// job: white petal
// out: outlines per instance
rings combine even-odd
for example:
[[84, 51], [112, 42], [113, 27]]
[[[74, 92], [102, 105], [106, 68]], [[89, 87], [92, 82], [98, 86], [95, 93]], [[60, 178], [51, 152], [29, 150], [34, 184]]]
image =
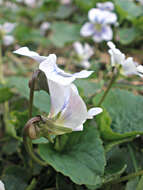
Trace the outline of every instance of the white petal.
[[94, 25], [92, 23], [88, 22], [86, 23], [82, 26], [82, 27], [80, 31], [81, 36], [87, 37], [93, 35], [95, 30], [94, 27]]
[[3, 44], [6, 46], [8, 46], [14, 43], [14, 37], [10, 35], [5, 35], [3, 38]]
[[97, 42], [98, 43], [102, 41], [103, 39], [101, 33], [95, 33], [93, 37], [94, 42]]
[[129, 75], [136, 74], [137, 74], [137, 68], [135, 62], [134, 62], [132, 57], [130, 57], [126, 59], [122, 65], [123, 69], [123, 74], [127, 76]]
[[84, 52], [82, 44], [79, 42], [75, 42], [73, 45], [74, 48], [77, 54], [83, 56]]
[[83, 124], [73, 129], [73, 131], [82, 131], [83, 129]]
[[51, 108], [50, 112], [49, 117], [53, 117], [57, 115], [62, 109], [65, 105], [68, 100], [70, 93], [70, 86], [64, 86], [54, 82], [50, 80], [48, 80], [49, 89], [50, 93], [51, 104]]
[[102, 38], [107, 41], [111, 40], [113, 36], [113, 34], [112, 30], [110, 26], [104, 26], [102, 30]]
[[65, 108], [62, 112], [59, 119], [57, 121], [58, 124], [64, 125], [64, 127], [70, 128], [74, 130], [78, 127], [84, 123], [87, 118], [87, 111], [86, 106], [84, 102], [77, 92], [76, 93], [72, 86], [71, 87], [70, 96], [67, 104]]
[[16, 23], [12, 23], [6, 22], [5, 24], [4, 22], [3, 28], [6, 33], [11, 33], [14, 29], [16, 25]]
[[44, 72], [47, 78], [48, 79], [56, 82], [62, 85], [68, 85], [73, 82], [76, 78], [86, 78], [94, 71], [88, 71], [84, 70], [80, 72], [74, 74], [70, 74], [65, 72], [59, 68], [57, 67], [56, 62], [56, 56], [53, 54], [52, 54], [48, 56], [46, 60], [41, 63], [40, 62], [39, 69], [42, 70]]
[[79, 72], [72, 75], [75, 76], [77, 78], [86, 78], [90, 76], [94, 71], [89, 71], [83, 70]]
[[101, 3], [97, 3], [96, 6], [101, 9], [104, 10], [110, 11], [114, 10], [114, 4], [113, 3], [109, 1], [110, 2]]
[[115, 13], [111, 13], [111, 12], [105, 10], [101, 10], [96, 8], [92, 8], [88, 13], [89, 20], [93, 23], [106, 24], [112, 24], [116, 23], [117, 19], [117, 17]]
[[92, 108], [88, 110], [88, 119], [91, 119], [96, 115], [100, 114], [103, 110], [102, 108], [98, 107], [94, 108]]
[[82, 61], [80, 64], [81, 66], [87, 69], [90, 68], [90, 64], [89, 61]]
[[93, 49], [89, 44], [85, 43], [84, 48], [84, 58], [88, 60], [93, 54], [94, 56], [94, 50]]
[[29, 48], [25, 47], [22, 47], [17, 50], [12, 53], [15, 53], [21, 55], [23, 55], [31, 58], [40, 63], [43, 61], [47, 59], [47, 57], [43, 56], [41, 56], [37, 53], [33, 51], [30, 51]]
[[0, 190], [5, 190], [4, 184], [0, 179]]
[[112, 42], [108, 42], [107, 44], [111, 49], [108, 51], [111, 57], [111, 62], [112, 66], [115, 66], [116, 64], [123, 65], [123, 64], [125, 60], [125, 55], [118, 49], [116, 47]]

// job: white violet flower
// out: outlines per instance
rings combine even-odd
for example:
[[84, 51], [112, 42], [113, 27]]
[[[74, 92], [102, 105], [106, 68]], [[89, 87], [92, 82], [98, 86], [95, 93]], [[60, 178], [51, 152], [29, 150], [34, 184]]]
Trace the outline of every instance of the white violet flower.
[[11, 34], [11, 33], [14, 29], [16, 25], [15, 23], [11, 23], [7, 22], [2, 25], [0, 25], [0, 32], [1, 36], [0, 36], [4, 45], [7, 46], [8, 46], [14, 43], [14, 38]]
[[0, 179], [0, 190], [5, 190], [4, 184]]
[[56, 62], [57, 58], [55, 54], [50, 54], [48, 57], [44, 56], [40, 56], [38, 53], [31, 51], [26, 47], [23, 47], [19, 49], [13, 52], [17, 54], [27, 56], [35, 60], [40, 63], [39, 65], [39, 69], [44, 72], [47, 78], [48, 79], [54, 81], [63, 85], [68, 85], [73, 82], [76, 78], [86, 78], [92, 74], [93, 72], [94, 71], [89, 71], [83, 70], [79, 72], [72, 74], [67, 73], [65, 72], [57, 66]]
[[127, 76], [130, 75], [134, 74], [136, 75], [140, 75], [138, 76], [143, 77], [143, 67], [142, 65], [138, 65], [138, 63], [134, 62], [132, 57], [125, 58], [125, 54], [124, 54], [118, 49], [116, 47], [112, 42], [108, 42], [107, 44], [110, 48], [109, 51], [108, 51], [111, 57], [111, 64], [112, 66], [116, 66], [121, 65], [122, 67], [122, 71], [123, 75]]
[[108, 1], [103, 3], [98, 3], [96, 4], [97, 8], [102, 9], [100, 10], [113, 11], [114, 9], [114, 4], [112, 2]]
[[75, 42], [73, 45], [74, 48], [77, 55], [77, 62], [82, 66], [87, 69], [88, 68], [90, 67], [89, 59], [94, 53], [93, 49], [90, 45], [86, 43], [83, 45], [79, 42]]
[[[95, 108], [91, 108], [88, 112], [84, 102], [78, 93], [78, 91], [75, 85], [73, 84], [72, 84], [65, 86], [59, 84], [52, 81], [48, 79], [49, 88], [50, 94], [51, 104], [51, 108], [50, 113], [48, 117], [52, 120], [53, 118], [54, 123], [57, 127], [58, 129], [58, 126], [63, 126], [61, 127], [72, 129], [72, 131], [82, 131], [83, 129], [83, 124], [87, 119], [91, 119], [96, 115], [102, 112], [102, 108], [97, 107]], [[63, 134], [62, 132], [61, 130], [61, 134]]]
[[83, 37], [87, 37], [92, 36], [93, 40], [96, 42], [100, 42], [104, 40], [107, 41], [111, 40], [113, 36], [113, 33], [110, 25], [113, 24], [115, 24], [117, 20], [117, 18], [116, 14], [109, 11], [97, 9], [98, 8], [92, 8], [88, 13], [88, 17], [90, 22], [85, 23], [82, 27], [80, 33]]

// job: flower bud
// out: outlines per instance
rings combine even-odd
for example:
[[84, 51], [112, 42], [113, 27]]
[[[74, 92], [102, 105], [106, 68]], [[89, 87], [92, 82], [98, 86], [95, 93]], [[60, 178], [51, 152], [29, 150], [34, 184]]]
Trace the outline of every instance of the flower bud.
[[40, 132], [38, 127], [37, 126], [33, 126], [35, 125], [33, 124], [29, 126], [28, 130], [28, 134], [31, 139], [36, 139], [40, 136], [38, 135], [39, 133]]

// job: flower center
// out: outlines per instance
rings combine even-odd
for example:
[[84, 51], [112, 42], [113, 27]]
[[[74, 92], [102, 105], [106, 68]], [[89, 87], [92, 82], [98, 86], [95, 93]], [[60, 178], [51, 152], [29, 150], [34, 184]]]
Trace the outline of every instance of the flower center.
[[102, 30], [102, 25], [98, 23], [97, 22], [94, 26], [96, 30], [96, 31], [101, 32]]

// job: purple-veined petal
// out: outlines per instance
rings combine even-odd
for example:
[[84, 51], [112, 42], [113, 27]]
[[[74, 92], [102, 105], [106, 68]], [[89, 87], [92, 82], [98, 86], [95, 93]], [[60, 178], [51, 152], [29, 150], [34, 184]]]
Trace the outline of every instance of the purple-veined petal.
[[94, 42], [97, 42], [98, 43], [102, 41], [103, 40], [102, 37], [101, 32], [99, 33], [100, 32], [95, 32], [95, 35], [94, 33], [93, 38]]
[[94, 28], [94, 24], [93, 24], [89, 22], [85, 23], [82, 27], [80, 31], [81, 36], [87, 37], [93, 35], [95, 30]]
[[124, 62], [122, 65], [123, 70], [123, 74], [127, 76], [130, 75], [134, 74], [138, 74], [137, 70], [136, 63], [134, 62], [132, 57], [128, 57]]
[[73, 83], [70, 89], [70, 96], [67, 104], [65, 108], [63, 109], [59, 118], [56, 122], [59, 124], [63, 125], [65, 127], [70, 128], [74, 130], [76, 130], [76, 128], [83, 124], [87, 118], [87, 110], [86, 106], [84, 102], [77, 92], [73, 88]]
[[112, 30], [110, 26], [104, 26], [102, 30], [102, 38], [107, 41], [111, 40], [113, 36], [113, 34]]
[[51, 117], [51, 118], [55, 116], [61, 111], [63, 110], [66, 105], [67, 102], [70, 94], [70, 86], [64, 86], [50, 80], [48, 80], [49, 89], [50, 93], [51, 104], [51, 108], [50, 112], [49, 117]]
[[29, 57], [33, 59], [39, 63], [40, 63], [48, 58], [44, 56], [41, 56], [37, 53], [33, 51], [30, 51], [29, 48], [25, 47], [22, 47], [18, 49], [19, 50], [14, 51], [14, 53], [25, 56]]
[[101, 9], [102, 10], [113, 11], [114, 9], [114, 4], [112, 2], [108, 1], [109, 2], [102, 3], [98, 3], [96, 4], [97, 8]]
[[94, 71], [88, 71], [84, 70], [80, 72], [72, 74], [67, 73], [62, 70], [61, 69], [57, 67], [56, 62], [56, 56], [54, 54], [50, 54], [52, 55], [49, 55], [47, 59], [41, 63], [40, 62], [39, 69], [42, 70], [44, 72], [47, 78], [48, 79], [56, 82], [61, 84], [62, 85], [68, 85], [73, 82], [76, 78], [86, 78]]
[[88, 119], [93, 119], [93, 117], [99, 114], [103, 111], [103, 109], [99, 107], [95, 107], [97, 108], [92, 108], [88, 110]]

